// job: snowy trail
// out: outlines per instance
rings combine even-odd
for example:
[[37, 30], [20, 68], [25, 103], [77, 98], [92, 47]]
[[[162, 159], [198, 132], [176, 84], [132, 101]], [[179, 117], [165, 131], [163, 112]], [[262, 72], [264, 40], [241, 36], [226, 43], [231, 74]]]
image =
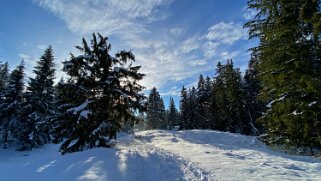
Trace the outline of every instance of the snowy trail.
[[[197, 180], [202, 181], [215, 180], [214, 175], [210, 175], [203, 169], [198, 168], [196, 165], [189, 161], [184, 160], [184, 159], [176, 154], [166, 151], [162, 149], [149, 144], [145, 140], [135, 139], [130, 138], [126, 140], [122, 139], [116, 146], [119, 150], [120, 157], [128, 157], [129, 155], [138, 154], [146, 158], [145, 163], [137, 165], [138, 169], [134, 171], [136, 171], [138, 176], [139, 176], [138, 180]], [[153, 173], [152, 175], [148, 175], [148, 173]], [[149, 170], [145, 170], [147, 166]], [[154, 175], [158, 173], [160, 175]]]
[[289, 155], [274, 151], [268, 148], [254, 137], [216, 131], [198, 130], [190, 131], [145, 131], [137, 133], [136, 137], [152, 145], [168, 152], [176, 154], [200, 168], [204, 170], [210, 175], [215, 175], [216, 180], [321, 180], [321, 160], [315, 158]]
[[121, 137], [116, 143], [115, 148], [110, 149], [99, 148], [68, 154], [62, 156], [58, 151], [59, 145], [47, 145], [39, 149], [27, 152], [18, 152], [11, 150], [6, 150], [0, 149], [0, 181], [10, 181], [39, 180], [53, 181], [60, 180], [73, 181], [71, 180], [84, 181], [108, 181], [106, 180], [119, 181], [163, 181], [198, 180], [203, 181], [214, 180], [214, 177], [209, 177], [205, 171], [178, 157], [172, 153], [166, 152], [143, 141], [135, 140], [133, 135]]
[[68, 154], [62, 156], [58, 151], [59, 145], [45, 145], [44, 147], [27, 152], [18, 152], [11, 150], [0, 149], [0, 181], [18, 181], [31, 180], [35, 181], [39, 180], [54, 181], [58, 180], [79, 181], [108, 181], [112, 180], [123, 181], [169, 181], [192, 180], [192, 181], [233, 180], [321, 180], [321, 159], [309, 157], [293, 156], [274, 151], [264, 145], [254, 137], [222, 132], [205, 130], [177, 131], [162, 131], [155, 130], [138, 132], [134, 135], [122, 135], [116, 143], [115, 147], [107, 149], [103, 148], [99, 148]]

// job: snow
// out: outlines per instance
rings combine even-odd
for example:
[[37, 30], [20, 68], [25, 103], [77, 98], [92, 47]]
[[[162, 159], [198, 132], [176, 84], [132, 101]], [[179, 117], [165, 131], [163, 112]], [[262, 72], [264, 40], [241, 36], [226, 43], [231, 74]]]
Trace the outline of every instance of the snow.
[[80, 55], [75, 58], [77, 59], [91, 59], [92, 57], [92, 55]]
[[291, 114], [296, 116], [297, 115], [302, 115], [304, 113], [302, 112], [297, 112], [297, 110], [293, 111]]
[[284, 101], [284, 100], [286, 96], [287, 95], [283, 95], [283, 96], [276, 100], [273, 100], [265, 106], [268, 108], [272, 108], [272, 104], [274, 104], [276, 102], [280, 101]]
[[114, 67], [114, 71], [118, 73], [118, 72], [123, 71], [126, 69], [122, 67]]
[[154, 180], [152, 181], [173, 180], [321, 180], [321, 160], [317, 158], [290, 155], [272, 150], [266, 146], [254, 137], [216, 131], [204, 130], [178, 131], [164, 131], [155, 130], [138, 132], [134, 135], [120, 135], [118, 140], [115, 144], [115, 148], [98, 148], [75, 153], [62, 155], [58, 152], [59, 146], [51, 144], [28, 152], [18, 152], [8, 149], [0, 149], [0, 181], [26, 180], [25, 179], [31, 180], [96, 180], [100, 181], [109, 180], [117, 180], [121, 181], [132, 180]]
[[82, 117], [86, 119], [88, 119], [88, 116], [91, 112], [92, 111], [84, 110], [80, 113], [80, 117]]
[[74, 108], [71, 108], [66, 111], [69, 112], [73, 112], [75, 114], [80, 111], [84, 110], [88, 105], [90, 103], [94, 101], [87, 101], [82, 104]]
[[311, 107], [319, 102], [316, 101], [311, 102], [308, 106], [309, 107]]

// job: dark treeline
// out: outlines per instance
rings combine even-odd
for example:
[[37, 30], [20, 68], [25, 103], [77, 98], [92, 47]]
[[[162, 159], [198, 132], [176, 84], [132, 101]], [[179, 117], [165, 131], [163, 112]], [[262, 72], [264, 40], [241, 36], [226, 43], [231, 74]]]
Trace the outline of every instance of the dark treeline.
[[226, 64], [217, 63], [216, 75], [214, 78], [199, 76], [197, 87], [185, 88], [183, 85], [180, 95], [180, 109], [177, 113], [173, 99], [170, 99], [169, 110], [165, 110], [163, 101], [155, 87], [151, 90], [147, 103], [147, 115], [146, 119], [147, 123], [147, 128], [152, 129], [171, 129], [175, 126], [180, 129], [211, 129], [251, 135], [257, 135], [259, 130], [255, 120], [260, 116], [262, 112], [263, 104], [255, 99], [258, 93], [258, 88], [259, 84], [257, 83], [256, 74], [253, 69], [249, 69], [243, 78], [239, 69], [233, 67], [233, 60], [227, 60]]

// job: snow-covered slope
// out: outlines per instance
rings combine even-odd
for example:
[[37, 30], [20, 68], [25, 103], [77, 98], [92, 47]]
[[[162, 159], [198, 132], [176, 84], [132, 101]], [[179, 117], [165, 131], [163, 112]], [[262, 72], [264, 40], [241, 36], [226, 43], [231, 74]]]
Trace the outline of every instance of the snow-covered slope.
[[175, 180], [291, 180], [303, 180], [307, 179], [316, 180], [321, 180], [321, 160], [309, 157], [292, 156], [277, 152], [271, 150], [261, 143], [255, 137], [245, 136], [235, 134], [204, 130], [180, 131], [140, 131], [135, 136], [122, 136], [118, 141], [115, 148], [109, 149], [99, 148], [71, 154], [61, 155], [58, 151], [58, 145], [48, 145], [42, 148], [27, 152], [15, 152], [11, 150], [6, 150], [0, 149], [0, 181], [23, 180], [119, 180], [164, 180], [168, 181]]
[[252, 136], [246, 136], [237, 134], [206, 130], [192, 130], [190, 131], [181, 131], [177, 132], [165, 131], [146, 131], [138, 133], [136, 137], [138, 137], [156, 147], [179, 156], [183, 159], [190, 162], [195, 167], [205, 170], [210, 176], [216, 180], [304, 180], [308, 179], [315, 180], [321, 180], [321, 160], [316, 158], [290, 155], [274, 151], [269, 148]]

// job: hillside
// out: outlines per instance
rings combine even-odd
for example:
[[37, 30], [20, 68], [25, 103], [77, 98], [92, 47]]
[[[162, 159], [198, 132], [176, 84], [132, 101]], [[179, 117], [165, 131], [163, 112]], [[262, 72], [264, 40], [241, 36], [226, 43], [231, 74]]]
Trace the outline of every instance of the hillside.
[[144, 131], [136, 133], [135, 136], [131, 135], [121, 135], [114, 148], [110, 149], [99, 148], [71, 154], [61, 155], [58, 151], [58, 145], [47, 145], [39, 149], [27, 152], [15, 152], [11, 150], [0, 149], [0, 169], [1, 181], [26, 180], [94, 180], [167, 180], [269, 180], [273, 179], [284, 180], [297, 180], [306, 179], [321, 180], [321, 160], [316, 158], [289, 155], [271, 150], [264, 145], [254, 137], [222, 132], [205, 130], [177, 131], [155, 131]]

